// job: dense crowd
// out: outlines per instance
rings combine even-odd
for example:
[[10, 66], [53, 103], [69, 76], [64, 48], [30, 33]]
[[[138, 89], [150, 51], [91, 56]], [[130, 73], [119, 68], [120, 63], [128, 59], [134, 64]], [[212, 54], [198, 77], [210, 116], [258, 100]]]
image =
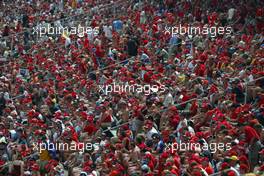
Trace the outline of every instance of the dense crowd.
[[[93, 0], [44, 1], [40, 0], [20, 1], [1, 1], [0, 42], [0, 156], [0, 176], [38, 175], [63, 176], [69, 175], [110, 176], [147, 176], [162, 175], [166, 176], [253, 175], [264, 175], [264, 45], [263, 41], [264, 21], [264, 2], [260, 0], [180, 0], [123, 0], [119, 1]], [[67, 27], [84, 26], [99, 30], [82, 35], [63, 33], [58, 35], [47, 32], [41, 37], [32, 32], [35, 26], [45, 28], [59, 26]], [[233, 32], [212, 34], [212, 30], [205, 34], [182, 34], [174, 29], [180, 25], [184, 27], [230, 28]], [[137, 86], [141, 89], [129, 89]]]

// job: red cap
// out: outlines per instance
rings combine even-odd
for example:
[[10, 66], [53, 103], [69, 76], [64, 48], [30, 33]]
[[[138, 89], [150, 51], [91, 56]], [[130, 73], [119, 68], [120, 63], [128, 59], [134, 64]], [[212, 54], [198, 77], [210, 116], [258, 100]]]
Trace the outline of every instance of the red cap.
[[229, 166], [230, 165], [226, 162], [224, 162], [223, 164], [222, 162], [221, 169], [222, 170], [224, 170], [228, 168]]
[[248, 172], [249, 168], [247, 165], [242, 163], [241, 165], [240, 163], [240, 169], [246, 171], [244, 172]]

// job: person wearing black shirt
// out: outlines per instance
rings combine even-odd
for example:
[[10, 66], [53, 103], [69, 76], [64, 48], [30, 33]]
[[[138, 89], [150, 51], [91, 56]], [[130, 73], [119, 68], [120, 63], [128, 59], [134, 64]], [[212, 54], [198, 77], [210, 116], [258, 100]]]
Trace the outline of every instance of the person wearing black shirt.
[[233, 81], [232, 84], [232, 94], [233, 92], [236, 96], [236, 100], [238, 103], [242, 103], [244, 102], [244, 98], [245, 98], [244, 92], [242, 88], [239, 83], [239, 79], [238, 81], [237, 79]]
[[29, 18], [27, 14], [25, 13], [22, 17], [22, 26], [28, 28], [29, 26]]
[[4, 110], [6, 106], [6, 102], [4, 97], [4, 93], [1, 93], [0, 98], [0, 115], [1, 117], [3, 113], [3, 109]]
[[127, 45], [127, 51], [129, 56], [137, 56], [138, 52], [138, 47], [139, 43], [135, 37], [132, 37], [128, 40]]

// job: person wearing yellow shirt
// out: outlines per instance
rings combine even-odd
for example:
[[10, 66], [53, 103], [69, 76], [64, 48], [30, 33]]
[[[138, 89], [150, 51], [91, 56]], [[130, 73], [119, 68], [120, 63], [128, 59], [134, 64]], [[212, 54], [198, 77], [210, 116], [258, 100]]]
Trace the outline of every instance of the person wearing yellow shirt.
[[46, 150], [41, 150], [40, 153], [40, 160], [43, 161], [49, 161], [51, 158], [48, 151]]

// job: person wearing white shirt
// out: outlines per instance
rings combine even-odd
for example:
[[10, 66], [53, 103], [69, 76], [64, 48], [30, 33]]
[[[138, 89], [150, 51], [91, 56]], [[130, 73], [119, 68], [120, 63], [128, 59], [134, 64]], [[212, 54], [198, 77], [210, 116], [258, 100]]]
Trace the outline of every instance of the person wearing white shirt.
[[228, 11], [228, 20], [232, 20], [234, 16], [235, 12], [235, 9], [234, 8], [230, 8]]
[[240, 176], [240, 174], [236, 168], [232, 167], [231, 166], [230, 170], [234, 171], [236, 175], [236, 176]]
[[106, 37], [110, 40], [112, 40], [112, 27], [110, 26], [105, 25], [104, 27], [103, 25], [103, 30], [105, 34]]
[[176, 129], [177, 133], [177, 141], [180, 142], [180, 132], [179, 132], [181, 128], [188, 126], [187, 125], [187, 120], [185, 117], [184, 119], [180, 121]]
[[146, 136], [148, 140], [152, 140], [152, 136], [155, 134], [158, 134], [158, 132], [153, 126], [146, 134]]
[[145, 24], [147, 20], [146, 14], [145, 11], [142, 11], [140, 14], [140, 22], [141, 24]]
[[164, 99], [163, 103], [164, 107], [169, 107], [169, 106], [174, 104], [174, 99], [171, 93], [169, 92], [168, 91]]

